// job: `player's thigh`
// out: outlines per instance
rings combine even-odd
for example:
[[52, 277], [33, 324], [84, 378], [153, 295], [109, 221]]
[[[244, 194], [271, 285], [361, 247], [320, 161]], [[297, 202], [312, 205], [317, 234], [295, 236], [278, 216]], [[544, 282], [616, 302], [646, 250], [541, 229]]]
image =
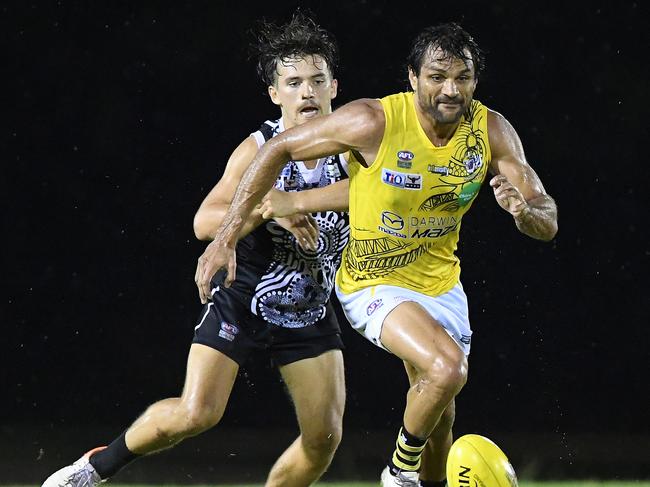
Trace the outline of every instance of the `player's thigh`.
[[186, 377], [182, 396], [182, 400], [185, 405], [192, 409], [219, 411], [224, 409], [229, 397], [240, 366], [235, 361], [219, 351], [205, 345], [195, 343], [191, 345], [187, 363]]
[[295, 407], [301, 431], [335, 427], [340, 429], [345, 403], [345, 378], [342, 351], [337, 349], [328, 351], [312, 358], [303, 359], [280, 367], [280, 372], [286, 385]]
[[384, 319], [380, 338], [383, 345], [395, 355], [417, 369], [422, 370], [428, 369], [435, 360], [442, 360], [450, 364], [458, 364], [467, 367], [467, 361], [463, 352], [441, 324], [429, 314], [425, 308], [413, 301], [404, 301], [394, 308]]

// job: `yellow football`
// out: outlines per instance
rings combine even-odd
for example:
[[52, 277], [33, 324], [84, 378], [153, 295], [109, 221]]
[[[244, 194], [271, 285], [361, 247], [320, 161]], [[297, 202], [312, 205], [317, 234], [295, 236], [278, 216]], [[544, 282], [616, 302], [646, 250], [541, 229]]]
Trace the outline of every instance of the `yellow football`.
[[493, 442], [487, 438], [476, 434], [468, 434], [459, 438], [453, 443], [448, 456], [446, 467], [448, 487], [519, 487], [514, 470], [504, 452]]

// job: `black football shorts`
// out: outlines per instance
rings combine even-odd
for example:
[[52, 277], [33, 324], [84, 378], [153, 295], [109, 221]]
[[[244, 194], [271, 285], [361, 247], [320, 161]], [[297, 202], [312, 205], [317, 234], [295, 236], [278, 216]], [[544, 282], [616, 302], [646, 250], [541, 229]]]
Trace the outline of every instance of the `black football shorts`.
[[333, 306], [328, 304], [325, 318], [312, 325], [300, 328], [284, 328], [268, 323], [251, 312], [247, 304], [238, 299], [237, 294], [229, 289], [222, 287], [219, 291], [214, 293], [212, 301], [204, 306], [198, 319], [194, 334], [193, 343], [203, 344], [219, 351], [235, 361], [242, 366], [251, 353], [258, 351], [268, 351], [274, 363], [278, 366], [286, 365], [303, 359], [315, 357], [329, 350], [344, 349], [339, 326]]

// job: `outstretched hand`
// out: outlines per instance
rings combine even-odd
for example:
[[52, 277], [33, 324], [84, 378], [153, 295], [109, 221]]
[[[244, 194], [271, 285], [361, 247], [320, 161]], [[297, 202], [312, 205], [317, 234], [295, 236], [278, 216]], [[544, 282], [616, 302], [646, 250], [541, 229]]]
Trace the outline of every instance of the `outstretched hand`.
[[264, 197], [262, 201], [260, 210], [264, 219], [268, 219], [281, 217], [285, 217], [293, 215], [297, 212], [294, 202], [295, 193], [286, 192], [275, 189], [271, 189]]
[[317, 246], [319, 231], [318, 225], [314, 218], [310, 215], [295, 214], [291, 216], [280, 218], [277, 217], [273, 219], [282, 227], [294, 235], [299, 245], [303, 250], [315, 252], [317, 248]]
[[513, 185], [508, 180], [505, 175], [497, 175], [491, 179], [489, 184], [493, 189], [494, 195], [498, 204], [505, 210], [510, 213], [513, 217], [517, 217], [528, 208], [528, 204], [520, 191]]
[[224, 282], [224, 286], [229, 287], [236, 277], [236, 255], [235, 248], [227, 245], [217, 236], [206, 248], [203, 254], [198, 259], [195, 280], [198, 289], [201, 302], [205, 304], [212, 298], [211, 291], [211, 279], [219, 270], [224, 269], [228, 270]]

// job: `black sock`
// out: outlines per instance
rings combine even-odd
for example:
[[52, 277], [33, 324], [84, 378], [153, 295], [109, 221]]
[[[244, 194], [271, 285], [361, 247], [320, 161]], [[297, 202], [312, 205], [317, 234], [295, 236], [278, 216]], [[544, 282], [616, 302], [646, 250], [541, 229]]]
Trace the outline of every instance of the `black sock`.
[[90, 456], [89, 462], [95, 469], [102, 480], [110, 478], [122, 468], [140, 456], [132, 452], [127, 448], [125, 440], [126, 431], [106, 448]]
[[419, 480], [419, 487], [446, 487], [447, 485], [446, 480], [438, 481], [433, 481]]
[[402, 426], [397, 438], [395, 450], [388, 464], [391, 473], [395, 475], [400, 471], [418, 471], [420, 467], [421, 456], [428, 439], [421, 439], [411, 434]]

